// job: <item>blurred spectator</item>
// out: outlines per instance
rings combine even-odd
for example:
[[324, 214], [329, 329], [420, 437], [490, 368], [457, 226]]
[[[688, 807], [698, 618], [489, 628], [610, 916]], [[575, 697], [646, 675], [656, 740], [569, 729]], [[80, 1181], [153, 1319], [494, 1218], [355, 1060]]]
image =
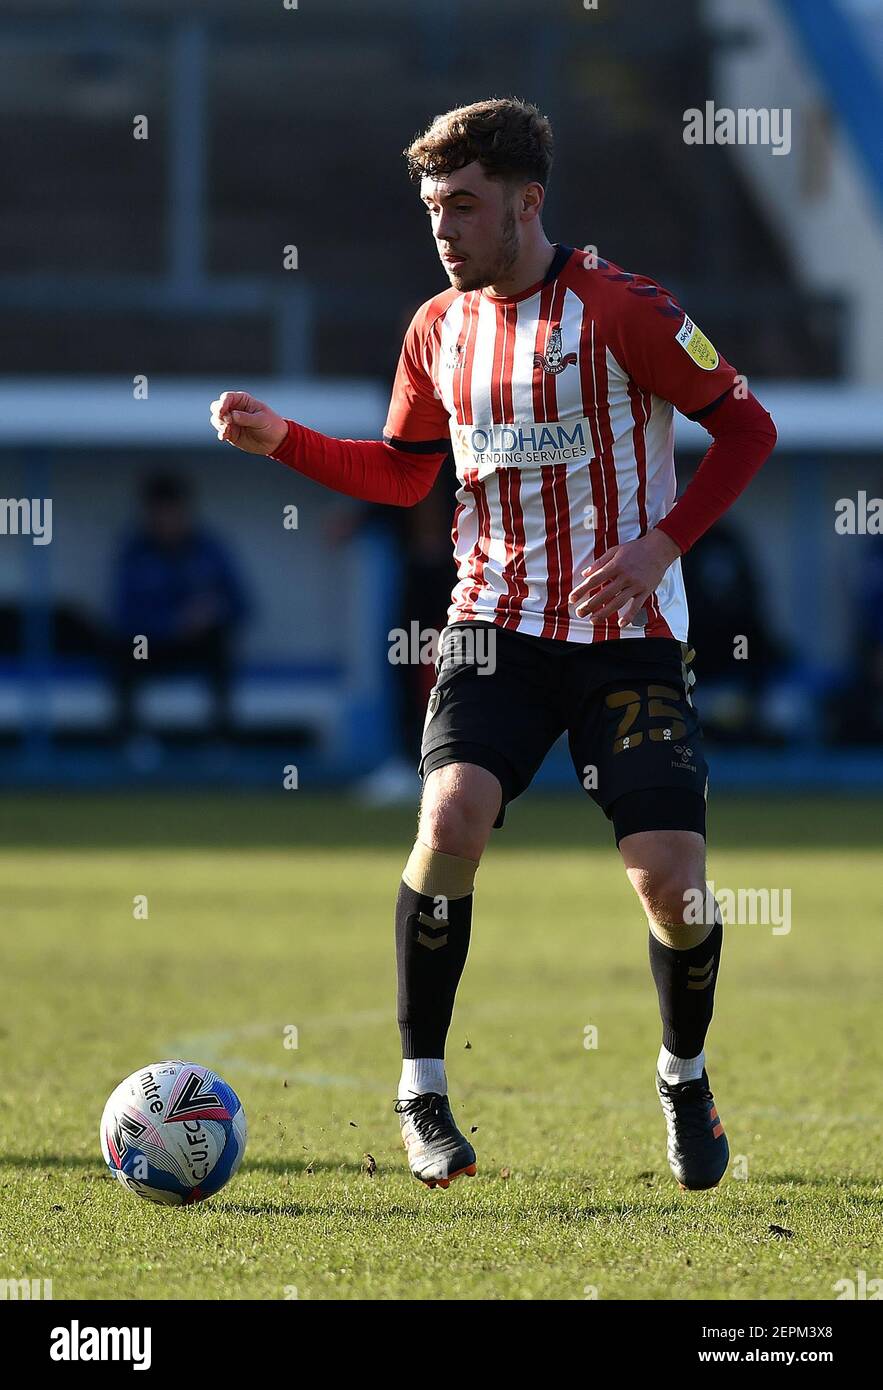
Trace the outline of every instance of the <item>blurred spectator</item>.
[[[430, 630], [440, 635], [447, 622], [447, 612], [456, 578], [451, 535], [457, 485], [452, 456], [442, 466], [429, 495], [412, 508], [340, 504], [326, 533], [329, 543], [343, 543], [359, 530], [372, 526], [382, 528], [395, 552], [398, 567], [395, 605], [389, 616], [390, 627], [410, 633], [414, 621], [420, 631]], [[360, 781], [356, 791], [368, 805], [412, 804], [421, 791], [417, 771], [428, 698], [435, 682], [435, 668], [431, 661], [392, 666], [393, 698], [392, 726], [394, 747], [390, 757]], [[386, 378], [392, 380], [402, 340], [419, 305], [416, 301], [401, 314], [396, 333], [385, 339], [390, 359], [383, 363]]]
[[[451, 528], [455, 484], [452, 465], [442, 468], [433, 488], [425, 499], [412, 509], [395, 509], [400, 515], [393, 518], [393, 524], [398, 523], [398, 537], [403, 563], [401, 607], [398, 625], [408, 630], [411, 622], [416, 621], [420, 630], [430, 629], [440, 635], [445, 625], [456, 574], [452, 551]], [[400, 683], [399, 698], [402, 750], [411, 772], [419, 759], [427, 702], [436, 679], [434, 664], [426, 662], [406, 668], [406, 678]]]
[[[114, 580], [115, 683], [119, 702], [119, 733], [127, 737], [135, 732], [134, 699], [140, 681], [160, 675], [197, 673], [210, 684], [214, 708], [205, 732], [221, 736], [230, 733], [231, 642], [237, 628], [247, 611], [245, 593], [233, 559], [222, 543], [200, 526], [195, 518], [189, 485], [175, 475], [159, 474], [145, 478], [141, 492], [142, 520], [125, 541], [117, 561]], [[133, 657], [135, 637], [148, 638], [148, 659]]]
[[735, 529], [720, 520], [686, 555], [682, 562], [690, 612], [689, 643], [696, 650], [697, 700], [707, 736], [720, 742], [747, 743], [778, 741], [789, 735], [791, 720], [799, 715], [776, 682], [787, 654], [772, 634], [761, 603], [759, 587], [747, 546]]
[[855, 630], [852, 636], [852, 657], [847, 666], [850, 672], [845, 691], [841, 688], [834, 692], [828, 706], [829, 720], [834, 738], [839, 742], [863, 744], [883, 742], [883, 538], [874, 535], [865, 542], [856, 590], [854, 610]]
[[870, 540], [866, 553], [858, 602], [858, 612], [861, 626], [857, 638], [857, 663], [864, 678], [869, 716], [869, 726], [864, 740], [883, 741], [883, 538], [876, 536]]
[[[395, 610], [390, 615], [390, 627], [410, 633], [412, 622], [417, 624], [419, 632], [430, 630], [440, 636], [447, 620], [447, 611], [456, 577], [451, 540], [454, 489], [453, 465], [443, 466], [429, 495], [413, 508], [369, 506], [340, 508], [326, 534], [331, 543], [343, 543], [364, 526], [382, 527], [395, 551], [398, 568]], [[428, 697], [436, 679], [433, 662], [421, 662], [393, 666], [394, 706], [392, 724], [395, 747], [390, 757], [360, 782], [357, 790], [366, 803], [375, 805], [412, 803], [420, 788], [417, 770]]]

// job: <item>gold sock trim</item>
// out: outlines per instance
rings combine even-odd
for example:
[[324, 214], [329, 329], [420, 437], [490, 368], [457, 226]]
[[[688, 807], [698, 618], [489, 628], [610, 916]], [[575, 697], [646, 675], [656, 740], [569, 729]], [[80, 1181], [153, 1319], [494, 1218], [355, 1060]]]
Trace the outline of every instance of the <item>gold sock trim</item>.
[[450, 900], [466, 897], [473, 891], [478, 862], [441, 852], [417, 840], [414, 845], [402, 875], [404, 882], [416, 892], [431, 897], [443, 896]]
[[706, 886], [703, 915], [703, 920], [689, 923], [659, 924], [649, 921], [651, 934], [666, 947], [679, 951], [692, 949], [700, 944], [708, 937], [715, 926], [722, 922], [719, 907], [708, 885]]
[[710, 934], [713, 929], [714, 923], [710, 925], [706, 923], [662, 925], [650, 921], [649, 925], [652, 935], [662, 944], [671, 949], [679, 951], [689, 950], [702, 943]]

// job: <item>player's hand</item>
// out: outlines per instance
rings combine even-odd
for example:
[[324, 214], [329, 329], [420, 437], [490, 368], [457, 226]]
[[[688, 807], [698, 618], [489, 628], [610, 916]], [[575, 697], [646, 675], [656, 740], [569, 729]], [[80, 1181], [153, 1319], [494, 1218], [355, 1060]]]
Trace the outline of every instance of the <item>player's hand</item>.
[[588, 569], [582, 572], [585, 577], [571, 592], [570, 597], [578, 617], [590, 616], [601, 621], [619, 613], [618, 624], [620, 628], [628, 625], [658, 586], [668, 568], [681, 553], [674, 541], [662, 531], [655, 529], [644, 536], [609, 549]]
[[228, 442], [249, 453], [268, 455], [275, 453], [287, 436], [287, 421], [264, 403], [244, 391], [226, 391], [216, 400], [212, 402], [210, 420], [220, 440]]

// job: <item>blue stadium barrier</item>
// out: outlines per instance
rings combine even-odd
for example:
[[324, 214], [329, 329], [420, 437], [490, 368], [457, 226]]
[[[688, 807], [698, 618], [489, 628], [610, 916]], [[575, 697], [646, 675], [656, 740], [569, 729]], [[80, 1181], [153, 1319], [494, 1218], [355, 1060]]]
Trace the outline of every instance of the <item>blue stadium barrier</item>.
[[841, 117], [868, 175], [878, 202], [883, 210], [883, 85], [874, 65], [869, 59], [857, 24], [836, 0], [777, 0]]

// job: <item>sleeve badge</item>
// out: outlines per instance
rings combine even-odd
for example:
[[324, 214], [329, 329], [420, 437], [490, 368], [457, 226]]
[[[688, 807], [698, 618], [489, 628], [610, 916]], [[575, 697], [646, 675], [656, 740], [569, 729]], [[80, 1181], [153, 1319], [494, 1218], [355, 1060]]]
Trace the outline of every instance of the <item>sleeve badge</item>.
[[683, 323], [676, 336], [676, 340], [690, 357], [702, 370], [709, 371], [714, 370], [719, 364], [719, 355], [713, 345], [689, 317], [685, 315]]

